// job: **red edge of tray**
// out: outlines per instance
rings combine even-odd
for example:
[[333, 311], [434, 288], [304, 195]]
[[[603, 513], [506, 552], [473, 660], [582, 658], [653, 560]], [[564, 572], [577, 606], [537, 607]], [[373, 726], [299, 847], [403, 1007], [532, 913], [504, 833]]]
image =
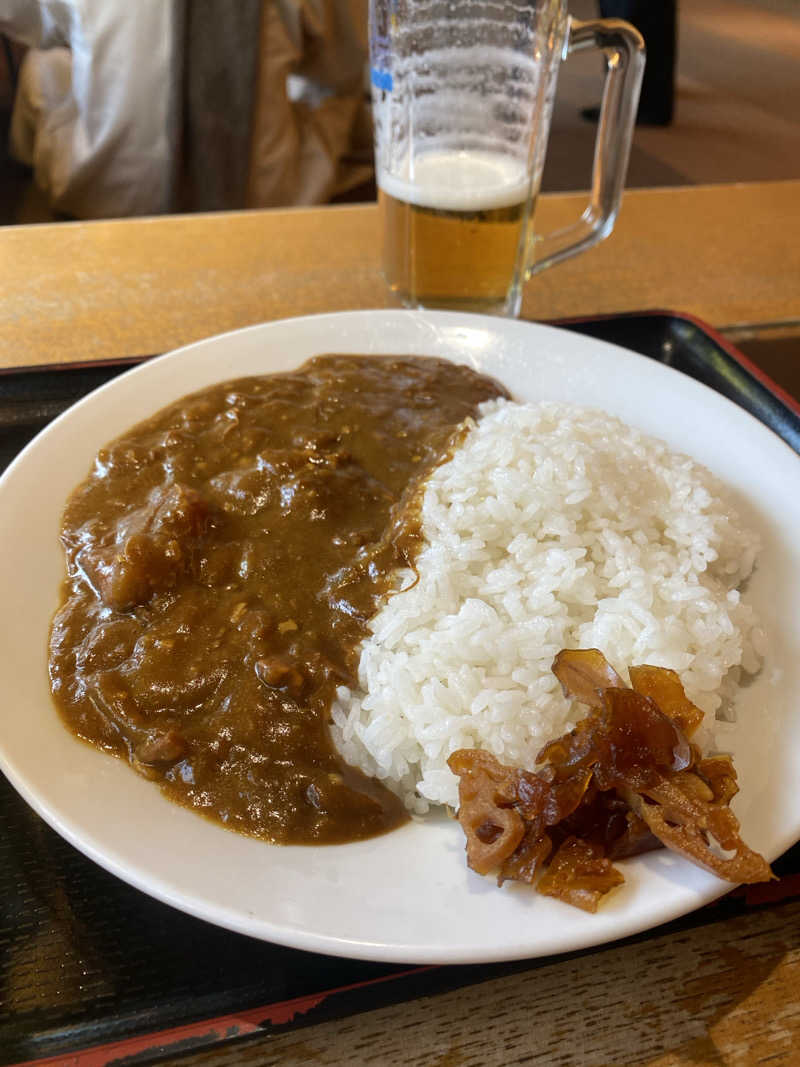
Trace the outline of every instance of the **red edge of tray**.
[[162, 1030], [119, 1039], [72, 1052], [12, 1064], [10, 1067], [105, 1067], [109, 1063], [156, 1054], [162, 1056], [191, 1049], [196, 1052], [208, 1051], [215, 1045], [234, 1039], [266, 1032], [264, 1024], [282, 1025], [314, 1009], [330, 997], [435, 969], [430, 966], [421, 966], [377, 978], [303, 995], [289, 1000], [184, 1024]]
[[693, 314], [666, 309], [648, 309], [643, 311], [614, 313], [549, 320], [546, 324], [558, 326], [567, 326], [593, 322], [646, 317], [667, 317], [683, 320], [697, 327], [788, 408], [800, 417], [800, 402], [777, 383], [756, 364], [743, 353], [712, 325]]

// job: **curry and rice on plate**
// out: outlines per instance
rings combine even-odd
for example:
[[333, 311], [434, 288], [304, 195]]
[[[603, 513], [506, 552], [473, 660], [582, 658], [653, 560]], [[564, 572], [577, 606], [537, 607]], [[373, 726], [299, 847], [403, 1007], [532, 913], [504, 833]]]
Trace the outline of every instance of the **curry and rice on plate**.
[[[768, 866], [740, 842], [729, 804], [737, 786], [730, 760], [705, 756], [731, 706], [739, 674], [758, 670], [764, 637], [739, 589], [753, 569], [759, 538], [742, 528], [723, 486], [696, 463], [600, 411], [552, 403], [516, 404], [498, 383], [450, 361], [424, 358], [324, 356], [291, 373], [230, 381], [176, 402], [99, 452], [92, 472], [67, 503], [62, 530], [68, 573], [50, 641], [51, 686], [61, 715], [75, 734], [126, 759], [173, 799], [242, 832], [273, 842], [332, 843], [370, 837], [440, 804], [460, 811], [472, 868], [526, 881], [589, 910], [620, 879], [612, 859], [665, 843], [736, 882], [769, 877]], [[627, 667], [643, 663], [662, 670], [638, 676]]]

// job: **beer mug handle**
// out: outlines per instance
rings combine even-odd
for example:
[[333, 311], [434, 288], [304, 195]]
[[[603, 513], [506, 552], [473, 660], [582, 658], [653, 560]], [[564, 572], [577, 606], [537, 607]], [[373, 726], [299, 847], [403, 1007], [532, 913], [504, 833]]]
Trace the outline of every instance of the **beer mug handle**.
[[590, 201], [578, 222], [547, 234], [534, 236], [526, 276], [531, 276], [597, 244], [611, 233], [620, 207], [635, 123], [645, 59], [644, 39], [633, 26], [621, 20], [605, 19], [582, 21], [571, 19], [565, 55], [595, 47], [604, 53], [606, 60], [606, 75], [596, 137]]

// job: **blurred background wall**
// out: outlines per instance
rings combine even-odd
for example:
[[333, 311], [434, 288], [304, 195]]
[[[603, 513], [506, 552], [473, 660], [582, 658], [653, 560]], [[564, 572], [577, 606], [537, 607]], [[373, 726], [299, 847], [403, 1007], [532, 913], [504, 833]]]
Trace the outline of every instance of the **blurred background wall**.
[[[235, 20], [225, 0], [61, 0], [0, 0], [0, 29], [5, 30], [0, 58], [0, 224], [187, 210], [216, 210], [374, 198], [368, 100], [366, 92], [366, 0], [237, 0]], [[800, 0], [679, 0], [678, 51], [674, 118], [670, 126], [637, 126], [628, 179], [629, 187], [800, 178]], [[601, 75], [596, 55], [576, 55], [562, 69], [543, 184], [544, 192], [585, 189], [589, 182], [595, 127], [581, 112], [597, 104]], [[88, 75], [100, 78], [83, 128], [69, 134], [66, 178], [46, 155], [57, 150], [75, 116], [74, 97], [86, 96]], [[41, 41], [41, 9], [67, 11], [73, 6], [72, 25], [51, 24]], [[570, 10], [579, 19], [598, 15], [596, 0], [571, 0]], [[76, 33], [77, 11], [92, 17], [93, 32]], [[13, 116], [15, 159], [9, 144]], [[43, 45], [39, 53], [29, 51], [31, 42]]]

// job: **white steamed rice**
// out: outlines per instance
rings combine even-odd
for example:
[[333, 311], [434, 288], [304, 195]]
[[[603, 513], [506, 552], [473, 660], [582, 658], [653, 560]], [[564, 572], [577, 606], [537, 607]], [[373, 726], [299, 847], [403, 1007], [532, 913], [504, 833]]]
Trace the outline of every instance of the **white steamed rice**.
[[526, 405], [499, 400], [483, 404], [481, 416], [451, 460], [434, 470], [425, 490], [422, 515], [425, 545], [418, 559], [419, 582], [409, 570], [397, 577], [403, 592], [390, 596], [371, 622], [371, 636], [362, 644], [357, 692], [340, 687], [333, 711], [332, 737], [346, 759], [398, 792], [411, 810], [422, 814], [430, 804], [457, 805], [457, 782], [445, 762], [460, 747], [481, 747], [508, 764], [531, 766], [542, 744], [573, 726], [573, 714], [549, 668], [560, 648], [598, 647], [623, 676], [630, 664], [648, 663], [678, 670], [689, 695], [713, 722], [726, 676], [758, 669], [762, 636], [751, 608], [742, 602], [737, 588], [752, 570], [759, 545], [757, 535], [742, 528], [724, 488], [696, 462], [599, 411], [549, 403]]

